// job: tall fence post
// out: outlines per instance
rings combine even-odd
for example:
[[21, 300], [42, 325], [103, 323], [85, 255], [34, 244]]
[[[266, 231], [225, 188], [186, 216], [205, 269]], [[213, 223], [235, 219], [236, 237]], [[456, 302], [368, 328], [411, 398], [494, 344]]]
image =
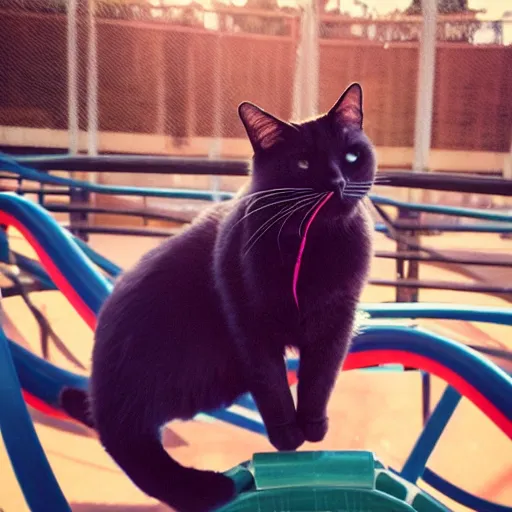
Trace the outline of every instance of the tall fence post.
[[318, 102], [319, 86], [319, 32], [318, 27], [319, 21], [318, 8], [316, 0], [303, 0], [301, 8], [301, 12], [299, 42], [297, 46], [295, 74], [294, 78], [293, 99], [293, 119], [302, 119], [317, 115], [319, 106]]
[[[213, 97], [213, 110], [214, 114], [213, 127], [213, 138], [209, 148], [208, 159], [218, 160], [222, 154], [222, 120], [223, 114], [222, 91], [222, 62], [223, 54], [221, 38], [223, 37], [222, 28], [216, 35], [216, 56], [214, 70]], [[221, 200], [220, 193], [219, 195], [221, 182], [220, 176], [215, 175], [211, 175], [209, 179], [210, 183], [211, 191], [216, 202]]]
[[[99, 127], [98, 116], [98, 60], [96, 14], [96, 5], [95, 0], [87, 0], [87, 26], [88, 30], [87, 47], [87, 152], [89, 156], [97, 156], [98, 152], [98, 131]], [[81, 191], [80, 195], [82, 203], [96, 202], [96, 196], [86, 191]], [[87, 180], [93, 183], [97, 182], [98, 173], [90, 173]], [[83, 221], [94, 223], [94, 214], [89, 215], [85, 213], [85, 218], [80, 219]], [[89, 235], [82, 233], [82, 239], [87, 240]]]
[[166, 112], [167, 108], [166, 103], [166, 68], [164, 51], [166, 31], [159, 31], [156, 35], [157, 39], [156, 50], [157, 54], [156, 56], [158, 69], [156, 79], [156, 92], [157, 110], [155, 131], [157, 135], [166, 136]]
[[68, 98], [68, 139], [69, 137], [68, 148], [69, 152], [74, 155], [78, 154], [79, 141], [78, 100], [78, 91], [77, 78], [78, 74], [77, 57], [77, 0], [68, 0], [67, 21], [67, 64], [68, 78], [67, 82]]
[[413, 171], [423, 171], [428, 170], [431, 142], [433, 107], [433, 97], [435, 69], [437, 9], [436, 0], [421, 0], [423, 14], [419, 53], [419, 67], [417, 89], [414, 146], [414, 152]]
[[[419, 51], [419, 65], [417, 89], [414, 146], [413, 173], [428, 170], [431, 144], [433, 107], [433, 98], [435, 69], [437, 10], [437, 0], [421, 0], [422, 12], [422, 26]], [[419, 292], [417, 288], [408, 289], [398, 286], [397, 291], [397, 302], [407, 301], [418, 302]], [[419, 280], [419, 260], [408, 260], [407, 280]], [[409, 221], [417, 223], [421, 221], [421, 215], [408, 211], [402, 213]], [[409, 189], [409, 202], [419, 202], [421, 191]], [[415, 243], [419, 246], [419, 236], [416, 230], [407, 233]], [[400, 252], [403, 247], [398, 246], [396, 251]], [[405, 249], [409, 251], [413, 248], [407, 247]]]
[[[69, 145], [68, 150], [70, 154], [75, 155], [79, 153], [79, 116], [78, 93], [78, 45], [77, 0], [68, 0], [67, 23], [67, 59], [68, 81], [68, 129]], [[80, 236], [84, 235], [75, 229], [76, 222], [81, 222], [83, 219], [83, 214], [79, 214], [71, 211], [69, 217], [71, 232]], [[71, 206], [82, 200], [82, 190], [71, 188], [69, 200]], [[39, 204], [44, 205], [44, 193], [39, 194]], [[71, 178], [76, 178], [76, 173], [71, 171], [69, 174]]]
[[87, 22], [88, 28], [87, 51], [87, 117], [88, 121], [87, 132], [87, 147], [89, 156], [96, 156], [98, 153], [98, 66], [97, 43], [97, 34], [95, 16], [95, 0], [88, 0], [87, 5]]

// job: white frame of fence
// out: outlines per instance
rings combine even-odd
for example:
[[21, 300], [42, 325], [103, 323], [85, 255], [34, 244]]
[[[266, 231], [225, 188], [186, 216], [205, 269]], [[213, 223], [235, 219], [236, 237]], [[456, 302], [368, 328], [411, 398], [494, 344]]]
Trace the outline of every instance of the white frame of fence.
[[[98, 109], [98, 53], [95, 8], [95, 0], [68, 0], [67, 21], [67, 63], [68, 77], [67, 82], [68, 151], [73, 154], [85, 149], [89, 155], [95, 155], [99, 152]], [[414, 143], [412, 165], [413, 170], [428, 170], [432, 161], [432, 122], [434, 98], [433, 94], [436, 51], [437, 8], [435, 0], [422, 0], [423, 12], [419, 50], [418, 82], [414, 130]], [[295, 118], [309, 117], [318, 114], [319, 76], [319, 19], [316, 0], [303, 0], [301, 4], [301, 14], [293, 93], [293, 113]], [[79, 119], [79, 99], [78, 76], [78, 23], [77, 12], [78, 8], [87, 9], [88, 31], [86, 56], [87, 66], [87, 126], [86, 133], [80, 132]], [[209, 141], [205, 142], [208, 146], [206, 152], [209, 158], [218, 160], [224, 153], [224, 149], [231, 144], [220, 137], [219, 116], [215, 120], [214, 135]], [[220, 105], [221, 87], [220, 78], [223, 71], [219, 69], [215, 75], [213, 99], [214, 105]], [[502, 153], [486, 160], [496, 162], [492, 167], [504, 167], [510, 156]], [[217, 179], [212, 178], [211, 183], [212, 190], [217, 190], [219, 185]], [[353, 20], [364, 24], [372, 20]], [[385, 148], [388, 154], [393, 148]], [[162, 79], [162, 86], [165, 93], [165, 85]]]

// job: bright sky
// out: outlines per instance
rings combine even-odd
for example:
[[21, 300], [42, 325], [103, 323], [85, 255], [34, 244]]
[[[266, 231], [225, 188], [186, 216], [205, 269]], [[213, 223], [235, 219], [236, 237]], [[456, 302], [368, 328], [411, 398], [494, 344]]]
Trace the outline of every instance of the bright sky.
[[[512, 10], [512, 0], [469, 0], [469, 7], [472, 9], [487, 9], [486, 16], [499, 19], [506, 10]], [[375, 9], [378, 14], [385, 14], [396, 9], [404, 10], [410, 5], [411, 1], [409, 0], [364, 0], [364, 3], [367, 4], [370, 9]], [[360, 8], [354, 0], [341, 0], [342, 9], [350, 12], [356, 15], [360, 12]]]
[[[469, 0], [468, 4], [471, 9], [479, 10], [486, 9], [485, 13], [478, 15], [481, 20], [500, 20], [506, 11], [512, 12], [512, 0]], [[383, 15], [397, 10], [405, 10], [410, 4], [412, 0], [362, 0], [367, 6], [370, 11], [378, 15]], [[246, 4], [247, 0], [148, 0], [154, 5], [187, 5], [192, 2], [196, 2], [208, 9], [212, 8], [214, 2], [242, 6]], [[348, 12], [353, 16], [364, 15], [358, 0], [329, 0], [327, 4], [327, 11], [334, 11], [339, 4], [342, 12]], [[479, 44], [493, 43], [495, 39], [495, 33], [492, 27], [483, 25], [475, 35], [474, 43]], [[512, 17], [509, 22], [504, 25], [502, 37], [504, 46], [512, 44]], [[214, 13], [206, 13], [204, 20], [205, 27], [214, 30], [218, 29], [218, 16]], [[277, 0], [281, 7], [297, 5], [305, 0]]]
[[[473, 9], [486, 9], [485, 18], [500, 19], [505, 11], [512, 11], [512, 0], [469, 0], [469, 7]], [[363, 0], [368, 7], [379, 14], [384, 14], [399, 9], [403, 10], [409, 6], [411, 2], [410, 0]], [[337, 3], [341, 4], [341, 9], [355, 16], [361, 13], [361, 7], [357, 5], [357, 0], [329, 0], [334, 7]], [[164, 5], [185, 5], [190, 3], [190, 0], [163, 0]], [[278, 0], [279, 6], [292, 6], [297, 4], [297, 0]], [[197, 2], [211, 8], [211, 0], [196, 0]], [[243, 6], [246, 2], [246, 0], [232, 0], [232, 4]], [[223, 3], [230, 3], [229, 0], [217, 0]]]

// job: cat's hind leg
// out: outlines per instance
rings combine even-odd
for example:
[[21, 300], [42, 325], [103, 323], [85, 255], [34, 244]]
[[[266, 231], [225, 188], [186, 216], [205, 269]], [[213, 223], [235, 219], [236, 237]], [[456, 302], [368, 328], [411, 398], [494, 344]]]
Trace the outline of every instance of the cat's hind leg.
[[[163, 447], [158, 435], [158, 429], [143, 429], [131, 427], [123, 422], [122, 426], [109, 422], [105, 416], [100, 420], [98, 429], [101, 441], [106, 450], [134, 483], [145, 493], [183, 512], [202, 512], [227, 501], [234, 496], [233, 482], [222, 474], [185, 468], [169, 456]], [[91, 427], [95, 427], [88, 411], [88, 395], [82, 389], [65, 388], [61, 395], [61, 405], [69, 415]]]
[[138, 488], [148, 495], [161, 501], [179, 512], [208, 512], [229, 501], [235, 494], [234, 482], [223, 474], [211, 471], [203, 471], [183, 466], [171, 457], [164, 448], [161, 441], [161, 428], [175, 416], [177, 400], [171, 398], [177, 394], [171, 390], [163, 396], [161, 385], [157, 385], [155, 373], [133, 371], [128, 375], [119, 372], [113, 382], [112, 374], [98, 364], [91, 380], [91, 408], [95, 426], [102, 444], [107, 452]]

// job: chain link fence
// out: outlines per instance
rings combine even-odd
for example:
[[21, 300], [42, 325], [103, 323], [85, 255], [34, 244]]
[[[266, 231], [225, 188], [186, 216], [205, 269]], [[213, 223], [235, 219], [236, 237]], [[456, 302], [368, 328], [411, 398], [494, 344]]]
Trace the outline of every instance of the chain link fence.
[[[256, 10], [251, 7], [232, 7], [214, 1], [167, 6], [163, 0], [0, 0], [0, 107], [1, 145], [29, 145], [31, 136], [33, 146], [69, 149], [70, 111], [77, 110], [79, 149], [108, 152], [240, 157], [250, 154], [237, 113], [237, 104], [248, 99], [287, 119], [292, 115], [295, 73], [300, 39], [301, 8]], [[319, 110], [328, 108], [348, 83], [360, 80], [365, 91], [365, 127], [379, 148], [413, 148], [414, 137], [421, 17], [413, 11], [378, 17], [371, 13], [357, 18], [341, 13], [319, 15]], [[432, 146], [436, 150], [508, 153], [510, 149], [512, 118], [512, 49], [511, 18], [483, 21], [473, 14], [438, 16]], [[77, 46], [69, 48], [70, 30], [75, 32]], [[72, 105], [72, 87], [75, 83], [76, 102]], [[76, 9], [68, 9], [76, 1]]]

